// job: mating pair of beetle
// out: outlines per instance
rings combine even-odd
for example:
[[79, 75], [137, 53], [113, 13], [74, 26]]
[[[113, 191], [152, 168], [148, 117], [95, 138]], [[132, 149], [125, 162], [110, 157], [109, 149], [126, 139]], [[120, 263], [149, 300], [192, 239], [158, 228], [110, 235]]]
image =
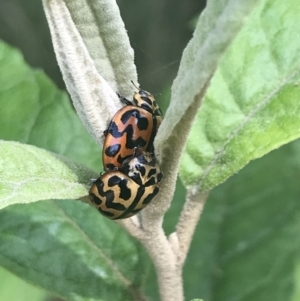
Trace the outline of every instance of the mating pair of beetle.
[[103, 151], [103, 164], [105, 171], [94, 183], [90, 189], [89, 196], [92, 203], [103, 215], [111, 219], [119, 219], [131, 217], [137, 213], [147, 205], [159, 191], [159, 186], [163, 176], [154, 153], [153, 141], [162, 120], [162, 113], [153, 96], [148, 91], [140, 90], [134, 94], [133, 99], [134, 104], [125, 98], [120, 96], [120, 101], [126, 105], [118, 111], [111, 120], [107, 130], [104, 133], [105, 137]]

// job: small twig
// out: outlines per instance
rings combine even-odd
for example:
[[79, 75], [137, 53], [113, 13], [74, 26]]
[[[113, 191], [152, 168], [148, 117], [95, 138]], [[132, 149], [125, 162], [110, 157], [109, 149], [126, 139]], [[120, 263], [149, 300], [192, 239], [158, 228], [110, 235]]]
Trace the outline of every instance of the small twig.
[[151, 220], [153, 223], [147, 228], [140, 228], [140, 224], [138, 219], [136, 216], [129, 219], [119, 220], [116, 222], [125, 229], [134, 237], [142, 243], [153, 261], [156, 270], [160, 292], [161, 300], [164, 301], [184, 301], [183, 292], [183, 287], [181, 273], [181, 268], [177, 263], [177, 256], [163, 231], [161, 224], [158, 220]]
[[148, 230], [146, 229], [144, 233], [145, 234], [141, 241], [144, 246], [148, 252], [154, 264], [156, 270], [158, 281], [161, 301], [184, 301], [183, 291], [182, 274], [181, 268], [178, 267], [177, 262], [177, 257], [172, 248], [166, 236], [165, 235], [161, 226], [159, 226]]
[[[177, 250], [178, 264], [181, 268], [184, 263], [191, 243], [191, 242], [195, 229], [199, 220], [204, 207], [205, 202], [208, 196], [209, 192], [200, 192], [194, 193], [190, 191], [187, 196], [187, 198], [183, 209], [180, 215], [179, 220], [176, 227], [176, 232], [171, 234], [169, 239], [175, 251]], [[174, 235], [176, 235], [176, 240], [174, 239]]]

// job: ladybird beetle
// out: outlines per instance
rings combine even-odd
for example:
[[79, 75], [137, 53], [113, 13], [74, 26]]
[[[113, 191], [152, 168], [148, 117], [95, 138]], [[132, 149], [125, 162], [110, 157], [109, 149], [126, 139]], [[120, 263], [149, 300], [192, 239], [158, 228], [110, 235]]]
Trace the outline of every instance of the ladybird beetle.
[[153, 96], [148, 91], [140, 90], [134, 94], [133, 99], [134, 104], [125, 98], [120, 96], [120, 99], [126, 106], [120, 109], [113, 117], [107, 129], [104, 133], [105, 137], [102, 157], [105, 170], [113, 170], [116, 168], [121, 168], [124, 161], [132, 156], [135, 148], [138, 147], [140, 151], [153, 152], [153, 143], [157, 130], [161, 123], [162, 119], [162, 114]]
[[162, 180], [163, 174], [161, 173], [159, 165], [154, 155], [144, 152], [144, 153], [127, 160], [124, 163], [124, 170], [127, 170], [132, 177], [120, 171], [121, 170], [108, 171], [100, 176], [94, 183], [91, 188], [89, 194], [90, 200], [100, 213], [111, 219], [123, 219], [133, 216], [146, 206], [152, 200], [159, 190], [160, 181]]

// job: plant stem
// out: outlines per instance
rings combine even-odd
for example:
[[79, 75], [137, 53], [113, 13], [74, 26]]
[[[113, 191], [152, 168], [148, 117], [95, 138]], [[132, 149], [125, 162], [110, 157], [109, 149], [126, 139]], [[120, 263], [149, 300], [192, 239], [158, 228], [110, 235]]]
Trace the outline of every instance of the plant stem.
[[[206, 200], [208, 196], [208, 192], [199, 192], [193, 193], [191, 189], [188, 193], [184, 207], [180, 215], [179, 220], [176, 227], [176, 232], [170, 235], [176, 234], [177, 238], [176, 243], [178, 245], [172, 248], [175, 250], [177, 249], [178, 263], [182, 267], [186, 258], [191, 242], [193, 236], [198, 222], [203, 211], [204, 205]], [[172, 243], [172, 241], [169, 242]]]
[[157, 227], [156, 229], [151, 229], [151, 231], [145, 231], [145, 236], [141, 240], [144, 246], [147, 250], [155, 266], [156, 271], [157, 275], [161, 301], [184, 301], [183, 288], [181, 267], [178, 266], [177, 261], [177, 257], [172, 248], [161, 227]]

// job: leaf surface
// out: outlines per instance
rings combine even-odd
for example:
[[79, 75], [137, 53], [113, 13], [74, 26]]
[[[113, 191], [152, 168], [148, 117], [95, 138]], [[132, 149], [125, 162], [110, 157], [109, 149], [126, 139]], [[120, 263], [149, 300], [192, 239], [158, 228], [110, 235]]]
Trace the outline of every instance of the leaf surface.
[[98, 212], [86, 204], [60, 200], [60, 201], [47, 201], [21, 206], [14, 205], [0, 211], [0, 264], [15, 274], [38, 286], [60, 295], [69, 300], [81, 301], [86, 300], [139, 300], [140, 292], [135, 287], [139, 282], [135, 273], [145, 266], [143, 256], [139, 256], [140, 251], [138, 245], [126, 235], [123, 239], [114, 239], [121, 236], [120, 230], [115, 223], [100, 216]]
[[30, 144], [43, 148], [58, 154], [68, 156], [69, 158], [84, 164], [93, 169], [100, 171], [101, 163], [101, 150], [92, 139], [80, 121], [71, 105], [66, 93], [58, 90], [52, 82], [40, 71], [33, 70], [24, 62], [21, 54], [4, 43], [0, 41], [0, 63], [1, 67], [0, 78], [0, 139], [7, 140], [15, 140], [23, 143]]
[[296, 301], [299, 294], [300, 215], [299, 197], [300, 193], [299, 177], [300, 173], [300, 141], [298, 140], [270, 153], [264, 157], [252, 162], [236, 175], [215, 189], [211, 194], [207, 202], [201, 219], [196, 231], [184, 270], [185, 287], [188, 299], [198, 296], [208, 301], [246, 301], [255, 300], [260, 301], [271, 300], [275, 301], [288, 300]]
[[7, 271], [0, 267], [0, 280], [1, 278], [0, 287], [0, 300], [9, 300], [16, 301], [14, 300], [23, 301], [29, 300], [32, 301], [39, 301], [44, 300], [47, 296], [46, 292], [38, 288], [32, 286], [24, 281], [21, 280]]
[[249, 161], [262, 156], [274, 149], [299, 137], [300, 133], [300, 88], [299, 84], [300, 76], [300, 41], [299, 34], [296, 30], [300, 16], [300, 5], [298, 1], [293, 0], [288, 2], [272, 1], [262, 1], [252, 14], [244, 27], [226, 53], [219, 67], [214, 76], [189, 137], [181, 163], [180, 174], [186, 186], [191, 186], [203, 190], [211, 189], [245, 166]]
[[65, 158], [46, 151], [33, 146], [23, 144], [16, 142], [0, 141], [0, 209], [12, 204], [21, 203], [27, 203], [50, 199], [77, 199], [88, 195], [87, 187], [90, 183], [90, 179], [97, 175], [90, 171], [83, 166], [75, 163]]

